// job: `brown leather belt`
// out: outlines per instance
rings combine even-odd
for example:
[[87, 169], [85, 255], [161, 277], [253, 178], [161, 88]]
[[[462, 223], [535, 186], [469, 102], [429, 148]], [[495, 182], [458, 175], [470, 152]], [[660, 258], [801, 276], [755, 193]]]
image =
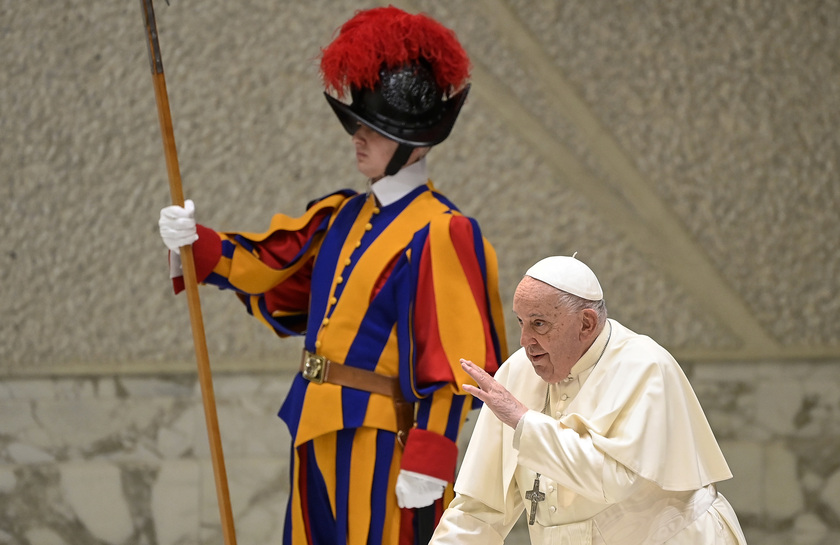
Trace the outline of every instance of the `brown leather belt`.
[[303, 378], [315, 384], [329, 383], [387, 396], [393, 400], [397, 416], [398, 438], [403, 446], [409, 430], [414, 426], [414, 404], [406, 401], [403, 396], [400, 387], [398, 377], [390, 377], [362, 369], [338, 363], [328, 359], [323, 356], [311, 353], [304, 348], [300, 369]]
[[337, 363], [328, 359], [323, 356], [311, 353], [304, 349], [300, 370], [304, 378], [312, 382], [319, 384], [324, 382], [353, 388], [394, 398], [402, 398], [398, 377], [390, 377], [362, 369]]

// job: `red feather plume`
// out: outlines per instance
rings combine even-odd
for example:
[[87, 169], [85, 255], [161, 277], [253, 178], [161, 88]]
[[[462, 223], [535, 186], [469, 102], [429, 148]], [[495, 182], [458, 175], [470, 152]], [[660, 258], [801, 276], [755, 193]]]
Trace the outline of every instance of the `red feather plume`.
[[397, 67], [422, 57], [431, 64], [438, 85], [449, 95], [461, 88], [469, 77], [471, 61], [453, 32], [424, 14], [413, 15], [392, 6], [360, 11], [340, 27], [338, 35], [322, 52], [320, 66], [325, 89], [334, 90], [340, 99], [348, 88], [373, 88], [379, 79], [379, 70], [383, 64], [390, 68]]

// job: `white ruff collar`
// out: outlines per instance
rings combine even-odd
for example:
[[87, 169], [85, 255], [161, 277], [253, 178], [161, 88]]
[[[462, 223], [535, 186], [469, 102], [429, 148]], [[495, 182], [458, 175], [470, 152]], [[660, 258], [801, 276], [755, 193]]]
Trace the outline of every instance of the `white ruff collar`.
[[427, 183], [428, 179], [425, 157], [412, 164], [403, 168], [394, 175], [384, 177], [371, 185], [371, 189], [381, 206], [386, 206], [395, 202], [416, 188]]

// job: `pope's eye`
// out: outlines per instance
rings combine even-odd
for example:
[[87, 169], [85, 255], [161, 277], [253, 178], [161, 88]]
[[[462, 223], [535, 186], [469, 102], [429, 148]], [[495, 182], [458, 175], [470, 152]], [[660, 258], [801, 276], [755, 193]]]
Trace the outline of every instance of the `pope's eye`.
[[546, 333], [550, 328], [550, 324], [543, 320], [534, 320], [532, 323], [532, 327], [535, 332], [541, 334]]

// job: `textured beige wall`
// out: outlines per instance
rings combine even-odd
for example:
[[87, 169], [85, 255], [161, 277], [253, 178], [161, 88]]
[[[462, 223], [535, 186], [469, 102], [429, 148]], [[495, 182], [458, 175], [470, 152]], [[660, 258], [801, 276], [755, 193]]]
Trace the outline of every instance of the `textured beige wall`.
[[[452, 137], [429, 158], [435, 183], [468, 213], [478, 218], [499, 253], [505, 301], [525, 268], [543, 255], [576, 252], [601, 275], [613, 315], [659, 340], [689, 360], [831, 357], [840, 353], [840, 326], [832, 318], [840, 309], [838, 140], [835, 136], [840, 114], [839, 23], [837, 2], [530, 2], [485, 0], [473, 2], [416, 2], [400, 4], [428, 11], [456, 30], [475, 61], [475, 88]], [[0, 10], [0, 108], [0, 187], [3, 275], [0, 326], [0, 374], [190, 369], [192, 358], [185, 302], [169, 295], [164, 252], [155, 231], [158, 210], [169, 198], [139, 4], [135, 2], [4, 3]], [[262, 230], [275, 212], [299, 213], [308, 200], [339, 187], [365, 187], [354, 167], [349, 142], [320, 95], [316, 55], [338, 25], [366, 3], [319, 0], [308, 2], [176, 2], [156, 8], [185, 192], [197, 202], [199, 220], [217, 228]], [[213, 290], [202, 290], [211, 357], [220, 368], [290, 367], [299, 344], [279, 341], [247, 318], [233, 299]], [[515, 322], [509, 321], [511, 344], [516, 345]]]
[[[749, 342], [696, 292], [732, 290], [760, 334], [778, 345], [837, 352], [838, 237], [838, 32], [837, 3], [756, 2], [734, 5], [717, 1], [665, 6], [654, 2], [416, 2], [411, 7], [425, 9], [457, 30], [476, 63], [479, 81], [450, 140], [430, 157], [433, 177], [465, 212], [478, 218], [499, 252], [506, 301], [524, 268], [544, 254], [577, 252], [601, 274], [613, 315], [690, 357], [714, 359], [715, 349], [735, 351]], [[57, 6], [49, 2], [5, 3], [2, 8], [0, 95], [0, 156], [3, 262], [0, 373], [188, 369], [192, 358], [185, 303], [169, 296], [162, 247], [155, 233], [157, 210], [169, 200], [139, 6], [132, 2], [93, 4], [73, 1]], [[178, 2], [156, 8], [185, 192], [197, 202], [199, 219], [215, 227], [262, 230], [274, 212], [298, 213], [309, 199], [338, 187], [364, 187], [353, 167], [350, 145], [320, 95], [316, 57], [336, 26], [363, 4], [322, 0], [314, 2]], [[289, 366], [298, 348], [294, 341], [282, 343], [246, 318], [232, 298], [206, 289], [202, 293], [211, 357], [222, 368]], [[674, 224], [645, 226], [645, 209], [616, 218], [598, 197], [575, 189], [582, 176], [615, 200], [633, 202], [616, 161], [617, 149], [654, 202], [670, 211]], [[512, 28], [526, 31], [586, 111], [564, 110], [514, 46]], [[568, 174], [528, 139], [527, 126], [511, 123], [493, 90], [504, 82], [521, 111], [537, 117], [562, 152], [571, 150]], [[657, 254], [656, 232], [685, 229], [689, 250], [716, 272], [694, 278], [679, 271], [680, 255]], [[594, 120], [613, 148], [592, 140], [586, 122]]]

